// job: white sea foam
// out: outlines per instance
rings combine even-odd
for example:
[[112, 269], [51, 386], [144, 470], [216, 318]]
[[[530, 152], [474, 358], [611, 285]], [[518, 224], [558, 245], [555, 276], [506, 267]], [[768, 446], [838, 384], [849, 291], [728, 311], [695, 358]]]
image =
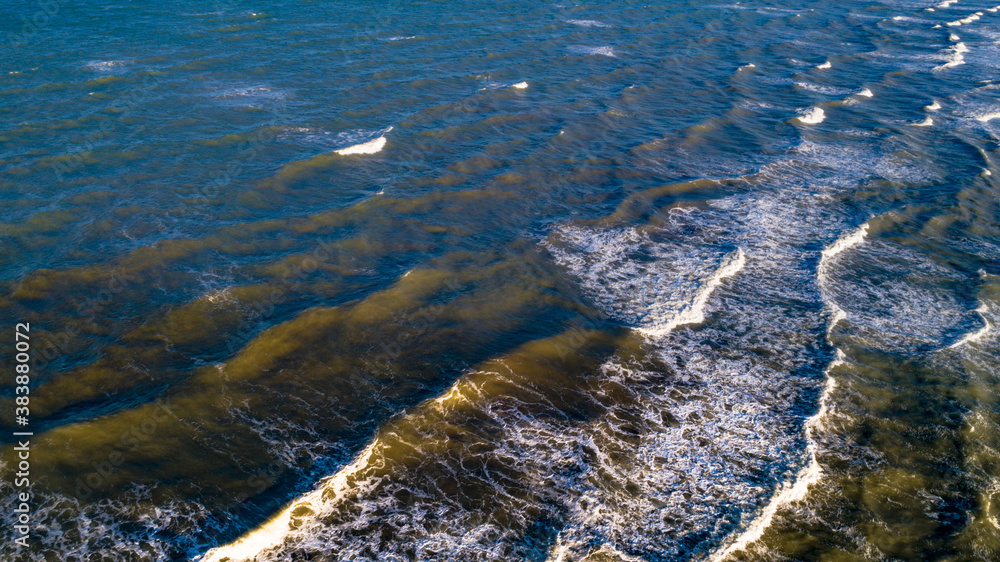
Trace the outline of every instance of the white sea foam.
[[524, 81], [511, 85], [511, 88], [520, 89], [525, 89], [529, 87], [528, 83]]
[[817, 107], [813, 107], [796, 118], [801, 124], [818, 124], [824, 121], [825, 117], [825, 111], [821, 108]]
[[832, 260], [840, 254], [864, 242], [868, 235], [869, 224], [866, 222], [853, 232], [839, 238], [831, 245], [824, 249], [821, 253], [821, 257], [817, 272], [817, 276], [818, 282], [821, 288], [827, 285], [829, 281], [828, 272]]
[[817, 69], [828, 69], [832, 67], [832, 63], [828, 60], [823, 63], [819, 65], [816, 66]]
[[596, 20], [588, 20], [570, 19], [565, 22], [575, 25], [585, 27], [609, 27], [606, 23]]
[[951, 53], [947, 62], [934, 68], [933, 70], [940, 70], [965, 64], [964, 54], [969, 52], [969, 50], [963, 42], [958, 42], [949, 49]]
[[947, 8], [954, 4], [958, 3], [960, 1], [958, 0], [945, 0], [937, 5], [935, 6], [938, 8]]
[[587, 46], [571, 46], [568, 48], [571, 53], [587, 55], [595, 55], [611, 57], [616, 57], [617, 55], [613, 48], [609, 46], [599, 46], [595, 47]]
[[859, 92], [855, 94], [857, 96], [870, 98], [874, 96], [873, 92], [869, 89], [865, 88]]
[[370, 141], [363, 143], [350, 146], [342, 149], [336, 150], [336, 153], [342, 155], [368, 154], [372, 154], [380, 152], [388, 141], [384, 135], [394, 128], [390, 126], [384, 131], [382, 135]]
[[293, 512], [300, 507], [307, 507], [311, 509], [322, 504], [324, 493], [333, 493], [335, 497], [342, 495], [349, 485], [348, 479], [366, 467], [379, 441], [372, 441], [351, 463], [332, 476], [324, 480], [312, 491], [293, 502], [262, 525], [229, 544], [211, 549], [199, 561], [204, 562], [217, 562], [228, 561], [233, 562], [254, 560], [261, 553], [280, 544], [288, 536]]
[[826, 371], [827, 381], [819, 401], [820, 406], [817, 412], [807, 420], [806, 427], [808, 463], [799, 471], [791, 481], [783, 484], [748, 528], [723, 550], [712, 555], [710, 559], [713, 562], [722, 562], [733, 554], [744, 550], [759, 539], [770, 525], [779, 508], [805, 498], [811, 486], [821, 480], [823, 473], [816, 456], [817, 448], [812, 436], [815, 430], [822, 427], [829, 410], [829, 396], [836, 387], [836, 380], [830, 376], [831, 370], [843, 362], [843, 353], [837, 349], [837, 357]]
[[828, 95], [844, 95], [852, 93], [850, 89], [801, 81], [795, 81], [795, 86], [802, 89], [814, 92], [822, 93]]
[[934, 100], [932, 103], [924, 107], [925, 110], [930, 111], [936, 111], [940, 110], [942, 106], [941, 106], [937, 100]]
[[954, 33], [951, 33], [949, 36], [949, 40], [955, 42], [961, 41], [960, 40], [960, 36]]
[[928, 116], [921, 121], [916, 123], [912, 123], [911, 125], [917, 127], [928, 127], [933, 125], [934, 121], [932, 117]]
[[661, 338], [667, 335], [679, 326], [691, 324], [701, 324], [704, 320], [704, 309], [711, 295], [724, 279], [731, 277], [741, 271], [746, 263], [746, 256], [742, 249], [737, 249], [734, 253], [727, 257], [723, 263], [700, 289], [690, 304], [683, 308], [674, 316], [662, 324], [651, 327], [643, 327], [638, 330], [648, 337]]
[[748, 63], [746, 64], [741, 66], [736, 70], [741, 71], [751, 69], [756, 67], [757, 66], [753, 63]]
[[992, 327], [992, 325], [986, 317], [988, 310], [984, 302], [975, 310], [981, 317], [984, 324], [982, 328], [972, 333], [966, 335], [948, 347], [952, 349], [978, 341], [988, 334]]
[[992, 120], [1000, 118], [1000, 112], [991, 112], [982, 114], [975, 116], [975, 119], [980, 122], [985, 123], [992, 121]]
[[93, 61], [86, 64], [88, 68], [93, 71], [105, 73], [113, 73], [130, 64], [131, 61], [119, 60], [112, 60], [108, 61]]
[[[830, 409], [829, 402], [830, 396], [837, 384], [831, 373], [833, 369], [846, 361], [842, 350], [836, 349], [836, 358], [825, 371], [826, 383], [819, 400], [819, 407], [816, 413], [808, 419], [805, 425], [808, 461], [790, 482], [786, 482], [771, 499], [756, 519], [723, 550], [716, 553], [710, 558], [714, 562], [720, 562], [737, 552], [742, 551], [759, 539], [770, 525], [778, 509], [786, 505], [803, 500], [806, 496], [810, 487], [820, 481], [823, 475], [822, 467], [818, 464], [815, 431], [822, 429]], [[832, 244], [823, 250], [817, 270], [817, 282], [831, 313], [827, 328], [828, 338], [834, 327], [847, 317], [845, 312], [833, 302], [825, 288], [829, 281], [828, 272], [834, 259], [842, 253], [863, 243], [868, 234], [868, 224], [864, 223], [860, 228], [839, 238]]]
[[969, 24], [980, 19], [984, 12], [977, 12], [964, 18], [946, 23], [945, 25], [954, 27], [955, 26], [960, 26], [964, 24]]

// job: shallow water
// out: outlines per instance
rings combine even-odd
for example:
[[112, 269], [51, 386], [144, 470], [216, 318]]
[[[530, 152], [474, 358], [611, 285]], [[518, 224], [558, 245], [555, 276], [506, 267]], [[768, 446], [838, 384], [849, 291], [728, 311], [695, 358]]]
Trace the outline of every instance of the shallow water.
[[[695, 3], [311, 3], [119, 4], [89, 1], [7, 9], [0, 90], [1, 334], [12, 343], [17, 321], [32, 324], [32, 528], [30, 549], [0, 543], [4, 560], [520, 560], [530, 561], [829, 560], [1000, 560], [1000, 343], [1000, 166], [1000, 6], [981, 2]], [[15, 503], [14, 387], [5, 386], [1, 495]]]

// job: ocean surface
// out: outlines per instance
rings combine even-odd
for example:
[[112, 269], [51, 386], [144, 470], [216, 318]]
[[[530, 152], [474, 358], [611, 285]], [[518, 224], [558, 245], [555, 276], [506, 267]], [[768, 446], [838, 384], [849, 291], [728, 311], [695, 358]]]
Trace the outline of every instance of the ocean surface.
[[[0, 495], [4, 561], [533, 561], [546, 562], [1000, 560], [1000, 5], [981, 1], [540, 2], [243, 0], [131, 2], [48, 0], [0, 5], [0, 334], [4, 385], [0, 391]], [[13, 543], [17, 431], [31, 431], [31, 531], [28, 549]], [[15, 324], [31, 326], [30, 426], [15, 423]]]

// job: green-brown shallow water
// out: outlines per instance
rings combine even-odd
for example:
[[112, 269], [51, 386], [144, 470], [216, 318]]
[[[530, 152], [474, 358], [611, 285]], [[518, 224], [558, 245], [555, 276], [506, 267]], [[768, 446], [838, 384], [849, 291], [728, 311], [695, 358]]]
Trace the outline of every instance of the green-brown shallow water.
[[[0, 78], [0, 336], [4, 344], [0, 489], [5, 504], [2, 560], [497, 560], [607, 562], [705, 560], [1000, 560], [1000, 196], [1000, 7], [982, 2], [669, 3], [269, 2], [120, 4], [90, 0], [4, 8]], [[16, 431], [32, 430], [30, 547], [15, 544]], [[30, 425], [15, 424], [15, 329], [19, 321], [31, 325]]]

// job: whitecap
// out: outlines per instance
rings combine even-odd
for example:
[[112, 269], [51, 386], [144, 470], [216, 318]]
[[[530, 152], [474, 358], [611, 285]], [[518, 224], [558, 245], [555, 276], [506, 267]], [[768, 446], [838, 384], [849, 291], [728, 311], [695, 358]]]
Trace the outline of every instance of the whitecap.
[[832, 63], [828, 60], [823, 63], [819, 65], [816, 66], [817, 69], [828, 69], [832, 67]]
[[517, 83], [510, 86], [511, 88], [518, 89], [525, 89], [529, 87], [528, 83], [524, 81]]
[[[975, 311], [980, 317], [983, 324], [982, 328], [969, 333], [964, 336], [948, 347], [954, 349], [972, 343], [979, 341], [987, 335], [994, 326], [986, 315], [991, 314], [990, 308], [985, 301], [980, 300], [979, 305]], [[989, 275], [984, 271], [980, 269], [980, 276], [985, 279]], [[990, 170], [984, 169], [983, 174], [985, 177], [991, 175]]]
[[638, 331], [649, 337], [662, 338], [669, 334], [676, 328], [683, 325], [703, 323], [705, 319], [704, 310], [709, 298], [724, 279], [734, 276], [742, 270], [746, 263], [746, 255], [742, 249], [738, 248], [734, 253], [727, 257], [713, 275], [699, 290], [690, 304], [665, 323], [651, 327], [640, 328]]
[[931, 104], [924, 107], [925, 110], [930, 111], [936, 111], [940, 109], [942, 107], [937, 100], [934, 100]]
[[911, 126], [920, 127], [928, 127], [934, 124], [933, 117], [928, 116], [923, 120], [916, 123], [912, 123]]
[[933, 70], [941, 70], [965, 64], [964, 54], [969, 52], [969, 50], [963, 42], [958, 42], [950, 49], [951, 55], [947, 62], [934, 68]]
[[130, 61], [118, 60], [112, 60], [108, 61], [94, 61], [87, 63], [87, 67], [92, 71], [106, 73], [113, 73], [120, 70], [121, 68], [130, 64]]
[[608, 25], [600, 21], [596, 20], [584, 20], [573, 19], [569, 20], [566, 20], [566, 22], [574, 25], [585, 27], [609, 27]]
[[795, 119], [804, 124], [818, 124], [824, 121], [825, 117], [825, 112], [822, 108], [814, 107], [804, 112]]
[[387, 140], [384, 134], [392, 130], [392, 126], [383, 131], [383, 135], [367, 142], [350, 146], [342, 149], [336, 150], [336, 153], [342, 155], [368, 154], [372, 154], [380, 152], [386, 144]]
[[606, 46], [590, 47], [588, 46], [570, 46], [569, 48], [570, 52], [577, 54], [590, 55], [597, 55], [611, 57], [616, 57], [617, 55], [611, 46]]
[[229, 544], [211, 549], [201, 558], [199, 562], [219, 562], [227, 560], [253, 560], [263, 551], [278, 545], [287, 537], [290, 528], [293, 512], [300, 507], [318, 506], [322, 503], [325, 491], [332, 491], [335, 497], [343, 494], [348, 486], [348, 478], [366, 467], [379, 441], [374, 440], [348, 465], [332, 476], [324, 480], [313, 490], [290, 504], [284, 509], [257, 528]]

